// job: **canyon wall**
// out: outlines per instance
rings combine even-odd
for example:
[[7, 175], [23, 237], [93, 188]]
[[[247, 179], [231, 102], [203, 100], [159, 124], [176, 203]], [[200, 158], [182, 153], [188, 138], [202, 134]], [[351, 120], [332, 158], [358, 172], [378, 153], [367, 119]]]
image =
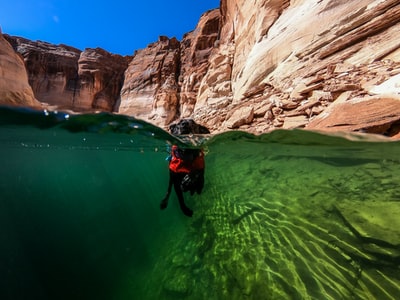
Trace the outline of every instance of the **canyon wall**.
[[[335, 121], [336, 116], [341, 113], [330, 110], [322, 114], [332, 103], [351, 100], [345, 108], [356, 112], [364, 117], [345, 121], [352, 123], [362, 119], [370, 121], [359, 125], [357, 129], [369, 132], [379, 131], [377, 127], [391, 128], [392, 124], [398, 125], [399, 117], [394, 122], [391, 114], [370, 115], [371, 110], [363, 110], [363, 99], [378, 110], [385, 105], [384, 97], [372, 96], [384, 93], [392, 99], [398, 100], [399, 89], [382, 89], [378, 92], [377, 86], [394, 77], [400, 72], [400, 3], [394, 0], [378, 1], [371, 0], [353, 1], [330, 0], [326, 1], [312, 1], [304, 0], [290, 1], [267, 0], [250, 3], [243, 0], [230, 1], [221, 0], [222, 25], [219, 45], [210, 58], [210, 66], [202, 82], [194, 114], [196, 120], [203, 120], [203, 124], [215, 130], [226, 130], [232, 128], [238, 128], [258, 133], [280, 128], [306, 127], [316, 129], [341, 130], [340, 120]], [[399, 115], [400, 109], [400, 102], [392, 102], [393, 113]], [[320, 118], [332, 118], [327, 127], [317, 120], [320, 113]], [[392, 87], [400, 83], [398, 79], [392, 79]]]
[[[245, 130], [253, 133], [263, 133], [279, 128], [304, 128], [330, 130], [351, 130], [396, 135], [399, 129], [400, 115], [396, 75], [400, 73], [400, 53], [398, 40], [400, 36], [400, 4], [395, 0], [377, 1], [372, 0], [354, 1], [329, 0], [325, 1], [290, 1], [267, 0], [250, 3], [242, 0], [232, 1], [222, 0], [220, 9], [207, 12], [202, 16], [195, 31], [187, 34], [181, 42], [163, 37], [159, 41], [136, 53], [126, 73], [119, 112], [136, 115], [157, 125], [164, 127], [178, 118], [190, 117], [215, 132], [237, 129]], [[356, 113], [357, 117], [349, 113], [346, 121], [339, 117], [344, 108]], [[343, 122], [357, 126], [342, 126]], [[385, 81], [391, 81], [391, 89]], [[378, 89], [380, 85], [387, 87]], [[391, 109], [381, 109], [387, 106]], [[339, 104], [345, 102], [345, 106]]]
[[308, 128], [314, 130], [371, 132], [399, 137], [400, 125], [400, 3], [396, 0], [295, 0], [262, 0], [250, 3], [243, 0], [221, 0], [219, 9], [211, 10], [202, 15], [196, 28], [181, 39], [164, 37], [129, 56], [124, 57], [108, 53], [101, 49], [87, 49], [83, 52], [64, 45], [56, 46], [41, 42], [31, 42], [21, 38], [5, 36], [24, 60], [35, 97], [42, 102], [79, 111], [94, 110], [112, 111], [137, 117], [164, 128], [181, 118], [191, 118], [215, 132], [237, 129], [259, 134], [276, 129]]
[[40, 105], [35, 98], [31, 87], [28, 83], [28, 78], [22, 58], [16, 53], [14, 51], [10, 44], [4, 39], [0, 31], [0, 98], [1, 104], [8, 105], [21, 105], [35, 107]]
[[220, 18], [219, 9], [214, 9], [203, 14], [195, 30], [184, 35], [183, 39], [180, 43], [176, 38], [160, 37], [158, 41], [149, 45], [145, 49], [137, 50], [125, 73], [124, 85], [121, 91], [121, 104], [119, 108], [120, 113], [137, 116], [159, 126], [165, 127], [173, 121], [179, 118], [186, 118], [192, 116], [197, 100], [197, 96], [201, 81], [208, 69], [210, 54], [218, 37]]
[[93, 49], [88, 48], [83, 51], [66, 45], [55, 45], [40, 41], [34, 42], [24, 38], [4, 35], [5, 39], [12, 45], [14, 49], [23, 59], [28, 77], [29, 84], [33, 91], [35, 98], [46, 105], [55, 106], [61, 109], [67, 109], [79, 112], [99, 110], [106, 111], [113, 111], [120, 99], [120, 92], [123, 82], [123, 76], [131, 57], [124, 57], [110, 53], [100, 48]]

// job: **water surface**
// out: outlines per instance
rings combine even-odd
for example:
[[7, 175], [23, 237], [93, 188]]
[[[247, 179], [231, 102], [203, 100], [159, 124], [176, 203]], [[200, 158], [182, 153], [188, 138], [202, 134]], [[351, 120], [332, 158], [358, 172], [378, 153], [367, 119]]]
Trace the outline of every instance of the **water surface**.
[[302, 131], [279, 131], [259, 136], [238, 132], [231, 132], [202, 139], [201, 145], [206, 151], [206, 182], [202, 195], [185, 195], [187, 205], [195, 211], [192, 219], [181, 214], [176, 197], [173, 193], [168, 208], [162, 212], [158, 206], [166, 191], [168, 181], [167, 144], [184, 143], [160, 129], [134, 118], [105, 114], [70, 116], [64, 113], [39, 112], [22, 109], [0, 108], [0, 196], [0, 299], [396, 299], [400, 293], [400, 225], [395, 217], [400, 210], [400, 193], [399, 142], [371, 142], [361, 137], [353, 141], [343, 138]]

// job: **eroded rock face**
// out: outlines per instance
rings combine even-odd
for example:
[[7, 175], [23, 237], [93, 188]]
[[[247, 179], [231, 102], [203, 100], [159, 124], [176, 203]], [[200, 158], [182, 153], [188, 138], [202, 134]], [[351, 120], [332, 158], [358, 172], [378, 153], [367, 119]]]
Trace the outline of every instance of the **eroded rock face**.
[[127, 67], [131, 57], [123, 57], [119, 55], [112, 54], [100, 48], [93, 49], [87, 48], [81, 54], [78, 61], [79, 97], [77, 105], [105, 111], [116, 111], [118, 103], [120, 100], [120, 93], [124, 79], [124, 73]]
[[123, 80], [123, 74], [130, 58], [111, 54], [100, 48], [92, 49], [86, 49], [83, 52], [75, 48], [65, 45], [54, 45], [49, 43], [38, 41], [34, 42], [23, 38], [17, 37], [6, 36], [7, 40], [12, 44], [16, 52], [23, 56], [29, 79], [29, 83], [33, 91], [36, 98], [42, 102], [64, 109], [70, 109], [76, 111], [98, 110], [113, 111], [115, 105], [119, 100], [119, 95]]
[[40, 103], [35, 98], [31, 87], [28, 82], [28, 78], [22, 58], [17, 54], [14, 51], [10, 44], [3, 36], [0, 31], [0, 103], [4, 105], [15, 105], [39, 107]]
[[57, 106], [70, 108], [74, 107], [75, 101], [78, 97], [79, 86], [78, 69], [78, 61], [81, 51], [71, 47], [62, 45], [58, 46], [39, 41], [35, 42], [23, 38], [7, 36], [6, 38], [13, 44], [15, 50], [23, 57], [29, 78], [29, 82], [37, 99], [42, 102]]
[[[399, 74], [400, 51], [397, 42], [400, 36], [400, 4], [396, 0], [376, 1], [372, 0], [354, 1], [281, 1], [267, 0], [248, 3], [242, 0], [231, 1], [221, 0], [222, 25], [218, 50], [211, 55], [209, 69], [202, 82], [193, 117], [197, 120], [204, 120], [204, 124], [214, 131], [223, 131], [235, 124], [240, 124], [237, 128], [256, 133], [266, 132], [277, 128], [288, 128], [305, 127], [311, 119], [322, 112], [345, 92], [349, 99], [371, 96], [370, 88]], [[231, 120], [235, 112], [250, 106], [254, 108], [255, 117], [244, 123]], [[390, 93], [395, 99], [397, 94]]]
[[120, 113], [133, 115], [151, 122], [159, 126], [165, 127], [176, 119], [192, 116], [201, 82], [208, 69], [209, 63], [209, 57], [213, 49], [218, 36], [220, 16], [219, 9], [206, 12], [201, 18], [195, 30], [186, 34], [181, 43], [174, 38], [160, 37], [158, 42], [151, 44], [146, 48], [136, 52], [125, 73], [125, 81], [121, 93], [121, 103], [119, 109]]
[[358, 131], [370, 133], [381, 133], [391, 136], [397, 134], [400, 126], [400, 96], [398, 99], [377, 96], [373, 97], [368, 97], [361, 99], [354, 99], [343, 102], [334, 103], [334, 104], [310, 122], [307, 126], [308, 129], [322, 129], [326, 131]]
[[121, 102], [118, 111], [121, 113], [130, 115], [147, 120], [151, 120], [154, 123], [159, 124], [163, 123], [168, 124], [175, 118], [177, 112], [178, 102], [178, 88], [177, 77], [179, 66], [179, 57], [180, 45], [178, 40], [174, 38], [170, 39], [162, 36], [159, 41], [149, 45], [147, 48], [136, 51], [133, 58], [125, 72], [125, 80], [121, 92]]
[[179, 109], [181, 118], [186, 118], [192, 115], [195, 107], [198, 101], [198, 95], [201, 82], [209, 67], [209, 59], [212, 52], [215, 47], [219, 32], [220, 16], [220, 11], [216, 9], [207, 12], [203, 14], [195, 30], [186, 34], [181, 43], [181, 64], [179, 80], [180, 92], [180, 102]]

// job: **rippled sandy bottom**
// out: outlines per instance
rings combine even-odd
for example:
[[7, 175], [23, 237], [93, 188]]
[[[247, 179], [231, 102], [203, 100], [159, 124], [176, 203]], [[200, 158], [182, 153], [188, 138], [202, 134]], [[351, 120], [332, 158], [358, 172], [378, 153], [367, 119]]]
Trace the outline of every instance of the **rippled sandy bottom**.
[[[400, 292], [399, 258], [400, 248], [386, 245], [384, 241], [372, 241], [359, 236], [343, 218], [341, 207], [344, 202], [356, 203], [355, 207], [378, 202], [378, 207], [385, 208], [385, 202], [400, 208], [400, 190], [397, 183], [400, 177], [399, 162], [390, 160], [354, 157], [310, 154], [310, 147], [297, 147], [293, 149], [250, 144], [252, 150], [238, 149], [227, 152], [223, 147], [212, 149], [208, 157], [208, 188], [204, 194], [193, 201], [195, 216], [186, 235], [168, 243], [165, 258], [154, 268], [155, 276], [160, 284], [159, 291], [164, 298], [200, 299], [395, 299]], [[399, 242], [397, 224], [393, 224], [394, 240]]]

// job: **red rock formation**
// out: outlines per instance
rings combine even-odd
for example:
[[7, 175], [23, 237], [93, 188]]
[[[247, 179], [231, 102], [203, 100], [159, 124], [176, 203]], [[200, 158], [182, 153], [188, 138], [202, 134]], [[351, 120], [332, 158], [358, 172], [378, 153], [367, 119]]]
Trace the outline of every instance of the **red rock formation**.
[[5, 36], [11, 42], [18, 53], [20, 53], [24, 59], [29, 78], [29, 82], [32, 88], [36, 98], [42, 102], [64, 109], [70, 109], [76, 111], [98, 110], [112, 111], [119, 98], [119, 94], [123, 79], [123, 74], [130, 58], [111, 54], [99, 48], [95, 49], [86, 49], [83, 52], [75, 48], [64, 45], [55, 45], [40, 41], [34, 42], [23, 38], [17, 37]]
[[57, 46], [41, 41], [34, 42], [23, 38], [17, 37], [5, 36], [15, 47], [17, 51], [24, 58], [25, 64], [29, 78], [29, 82], [32, 88], [36, 98], [42, 102], [65, 108], [74, 108], [74, 101], [79, 83], [77, 71], [78, 67], [77, 63], [81, 51], [72, 47], [61, 45]]
[[125, 80], [121, 92], [121, 103], [118, 111], [123, 114], [127, 114], [152, 121], [157, 124], [162, 123], [168, 124], [174, 119], [177, 112], [178, 98], [178, 91], [177, 76], [179, 68], [179, 41], [174, 38], [160, 37], [158, 42], [151, 44], [146, 48], [141, 50], [136, 51], [133, 58], [125, 72]]
[[192, 115], [197, 101], [197, 97], [200, 87], [201, 82], [209, 67], [209, 58], [212, 51], [215, 47], [219, 32], [220, 14], [219, 8], [207, 12], [201, 17], [195, 30], [186, 34], [181, 43], [181, 66], [179, 79], [180, 93], [180, 102], [179, 109], [181, 118], [185, 118]]
[[79, 87], [78, 96], [75, 100], [75, 106], [86, 108], [89, 107], [97, 110], [110, 111], [115, 111], [119, 100], [119, 96], [123, 83], [124, 77], [124, 73], [127, 67], [131, 57], [123, 57], [119, 55], [112, 54], [100, 48], [93, 49], [87, 48], [82, 52], [78, 61], [78, 69]]
[[[222, 25], [218, 49], [212, 53], [208, 70], [201, 84], [193, 116], [196, 121], [203, 120], [203, 124], [214, 131], [223, 131], [229, 128], [237, 128], [255, 133], [267, 132], [277, 128], [288, 128], [305, 127], [311, 119], [322, 112], [339, 98], [341, 94], [350, 93], [348, 99], [364, 97], [372, 93], [370, 88], [400, 73], [399, 69], [400, 57], [399, 43], [400, 37], [400, 4], [397, 0], [375, 1], [371, 0], [340, 2], [332, 0], [315, 2], [303, 0], [291, 2], [285, 1], [265, 0], [251, 3], [241, 0], [221, 0]], [[240, 112], [250, 111], [249, 106], [254, 109], [254, 118], [244, 118]], [[392, 92], [388, 97], [397, 97], [398, 93]], [[358, 112], [363, 115], [363, 109]]]
[[142, 118], [160, 126], [166, 126], [176, 119], [190, 116], [193, 112], [200, 84], [208, 68], [208, 59], [218, 37], [220, 13], [218, 9], [206, 12], [200, 19], [199, 23], [195, 30], [186, 34], [181, 43], [174, 38], [160, 37], [159, 41], [150, 45], [146, 48], [136, 52], [134, 57], [125, 73], [125, 81], [121, 93], [121, 104], [119, 108], [120, 113], [129, 114]]
[[14, 51], [10, 44], [3, 36], [0, 31], [0, 103], [4, 105], [19, 105], [37, 107], [41, 104], [35, 99], [32, 89], [29, 84], [27, 75], [22, 58], [17, 54]]
[[391, 97], [374, 96], [376, 97], [367, 97], [363, 99], [354, 99], [334, 104], [313, 120], [307, 126], [308, 129], [315, 129], [327, 131], [357, 131], [361, 132], [385, 134], [389, 136], [393, 136], [399, 132], [400, 122], [400, 96], [397, 100]]

